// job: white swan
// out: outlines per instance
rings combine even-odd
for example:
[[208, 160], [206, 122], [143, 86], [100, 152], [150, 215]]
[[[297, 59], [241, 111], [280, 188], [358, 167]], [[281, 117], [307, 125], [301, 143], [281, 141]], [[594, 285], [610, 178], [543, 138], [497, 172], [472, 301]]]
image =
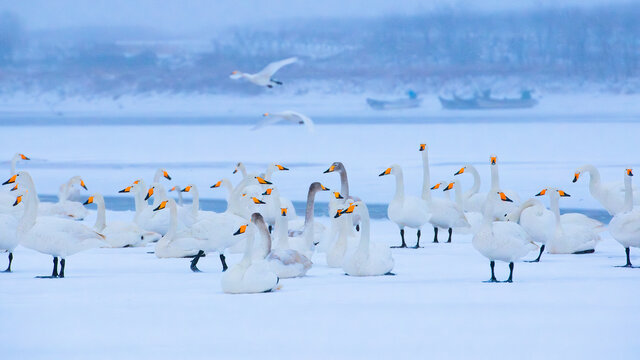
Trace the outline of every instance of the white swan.
[[[18, 212], [0, 212], [0, 252], [8, 252], [8, 265], [4, 272], [11, 272], [11, 267], [14, 256], [13, 255], [13, 251], [19, 243], [19, 239], [16, 233], [20, 218]], [[12, 207], [16, 208], [21, 201], [25, 193], [21, 193], [15, 198]]]
[[[333, 220], [337, 220], [335, 223], [336, 228], [331, 230], [336, 232], [334, 236], [332, 233], [332, 237], [338, 236], [330, 245], [326, 252], [327, 267], [342, 268], [347, 253], [358, 245], [358, 240], [352, 226], [352, 221], [348, 218], [354, 215], [353, 211], [343, 214], [343, 209], [338, 208], [330, 218]], [[345, 203], [342, 205], [347, 205], [347, 209], [353, 205], [352, 199], [350, 203]], [[332, 220], [332, 225], [334, 224]]]
[[518, 222], [529, 235], [534, 242], [541, 244], [539, 253], [536, 259], [528, 262], [539, 262], [547, 243], [553, 239], [555, 231], [555, 218], [553, 212], [549, 210], [537, 199], [529, 199], [524, 202], [513, 212], [504, 217], [508, 221]]
[[[248, 232], [244, 256], [240, 262], [231, 266], [227, 271], [222, 274], [221, 281], [222, 292], [235, 294], [242, 293], [254, 293], [269, 292], [277, 289], [279, 280], [278, 276], [271, 268], [270, 264], [264, 259], [267, 254], [263, 251], [254, 257], [254, 246], [256, 226], [254, 222], [254, 218], [252, 215], [252, 222], [248, 224], [240, 226], [233, 235], [240, 235]], [[253, 258], [258, 256], [258, 260]]]
[[418, 249], [421, 232], [420, 230], [424, 224], [428, 222], [430, 217], [425, 203], [422, 199], [412, 196], [406, 196], [404, 192], [403, 172], [400, 165], [394, 164], [378, 175], [383, 176], [393, 174], [396, 178], [396, 192], [388, 207], [387, 214], [390, 220], [394, 222], [400, 230], [402, 245], [393, 247], [407, 248], [404, 236], [404, 228], [407, 227], [417, 229], [417, 244], [413, 247]]
[[73, 185], [79, 185], [86, 191], [88, 190], [83, 180], [80, 176], [74, 176], [66, 183], [62, 184], [59, 188], [58, 197], [58, 201], [61, 202], [65, 201], [82, 202], [86, 197], [87, 196], [76, 187]]
[[479, 174], [476, 168], [472, 164], [467, 164], [454, 174], [455, 176], [466, 173], [470, 173], [473, 177], [474, 181], [472, 187], [468, 191], [463, 194], [463, 205], [465, 211], [482, 213], [484, 202], [485, 204], [487, 193], [478, 193], [481, 185], [481, 179]]
[[[162, 184], [155, 181], [147, 191], [143, 203], [153, 196], [153, 202], [151, 206], [145, 205], [142, 211], [137, 216], [137, 223], [144, 229], [158, 233], [162, 235], [166, 234], [169, 228], [170, 216], [168, 212], [157, 212], [152, 210], [156, 208], [164, 201], [168, 199], [166, 190]], [[184, 224], [179, 220], [179, 226], [184, 228]]]
[[[17, 229], [17, 234], [21, 245], [39, 252], [53, 256], [54, 267], [50, 278], [64, 278], [66, 258], [76, 253], [103, 245], [103, 236], [92, 229], [78, 222], [55, 217], [37, 216], [38, 210], [37, 192], [31, 176], [26, 172], [20, 171], [4, 184], [17, 182], [26, 188], [25, 201], [25, 210]], [[61, 269], [58, 274], [58, 258], [60, 258]]]
[[93, 229], [104, 236], [104, 240], [110, 247], [115, 248], [143, 246], [150, 242], [156, 241], [160, 238], [159, 234], [153, 232], [145, 231], [138, 226], [135, 222], [119, 221], [113, 221], [106, 224], [106, 214], [104, 197], [101, 194], [95, 193], [86, 200], [83, 205], [95, 203], [97, 206], [97, 212], [96, 221]]
[[78, 182], [86, 191], [87, 188], [80, 176], [74, 176], [66, 183], [61, 186], [59, 194], [59, 199], [57, 203], [43, 202], [38, 205], [38, 216], [55, 216], [65, 218], [70, 218], [74, 220], [83, 220], [88, 214], [88, 210], [79, 202], [68, 200], [69, 192], [70, 187]]
[[272, 78], [275, 73], [281, 68], [287, 65], [294, 63], [298, 60], [297, 57], [293, 57], [270, 63], [263, 69], [259, 72], [254, 74], [250, 74], [242, 72], [236, 70], [231, 73], [230, 78], [233, 79], [239, 79], [244, 78], [253, 83], [259, 86], [265, 86], [271, 88], [275, 85], [282, 85], [282, 82], [279, 81]]
[[555, 229], [553, 238], [548, 240], [546, 245], [550, 253], [557, 254], [579, 254], [594, 253], [596, 245], [600, 240], [599, 232], [603, 230], [592, 227], [589, 223], [573, 222], [563, 222], [559, 210], [559, 197], [569, 197], [570, 195], [563, 191], [555, 188], [547, 188], [538, 193], [536, 196], [549, 195], [550, 199], [550, 210], [554, 213], [555, 221]]
[[263, 120], [257, 123], [251, 130], [256, 130], [261, 128], [265, 126], [272, 125], [282, 121], [286, 121], [290, 123], [295, 124], [304, 125], [307, 129], [308, 132], [314, 132], [314, 123], [311, 118], [301, 113], [290, 110], [287, 110], [279, 112], [268, 112], [263, 114]]
[[25, 161], [31, 160], [30, 158], [21, 153], [15, 153], [11, 160], [10, 175], [11, 176], [12, 176], [16, 174], [16, 166], [18, 161], [23, 160], [27, 160]]
[[[516, 192], [512, 190], [506, 190], [501, 188], [500, 185], [497, 158], [496, 154], [491, 154], [490, 157], [491, 182], [491, 186], [487, 197], [493, 197], [495, 201], [494, 202], [494, 220], [499, 221], [504, 221], [506, 215], [518, 209], [516, 204], [520, 202], [520, 198]], [[499, 201], [497, 194], [502, 191], [506, 196], [512, 200], [512, 202]]]
[[[589, 187], [590, 194], [613, 216], [625, 208], [625, 188], [623, 182], [615, 182], [603, 183], [599, 172], [595, 166], [591, 165], [584, 165], [575, 170], [573, 181], [571, 182], [576, 183], [581, 175], [586, 172], [590, 174]], [[640, 205], [640, 190], [633, 188], [633, 204]]]
[[167, 170], [163, 168], [158, 168], [160, 169], [157, 169], [154, 175], [153, 182], [156, 183], [160, 181], [162, 177], [168, 180], [172, 180], [171, 176], [168, 174]]
[[633, 208], [633, 190], [631, 180], [633, 174], [632, 169], [626, 169], [624, 177], [625, 191], [625, 199], [624, 208], [615, 215], [609, 224], [609, 231], [613, 238], [621, 244], [625, 249], [627, 263], [621, 267], [633, 267], [630, 260], [630, 247], [640, 248], [640, 207]]
[[491, 193], [487, 198], [483, 214], [483, 224], [479, 231], [473, 236], [472, 241], [473, 247], [484, 256], [490, 260], [491, 274], [491, 278], [486, 282], [498, 282], [494, 273], [495, 261], [497, 260], [509, 263], [510, 274], [506, 282], [513, 282], [513, 277], [514, 261], [518, 260], [526, 255], [531, 251], [537, 248], [525, 230], [518, 223], [507, 221], [494, 221], [494, 202], [498, 201], [507, 202], [512, 202], [503, 192], [499, 192], [495, 198]]
[[[462, 197], [457, 180], [453, 180], [443, 188], [444, 192], [454, 189], [457, 202], [442, 198], [432, 198], [426, 202], [431, 214], [429, 221], [434, 227], [448, 229], [448, 238], [447, 243], [451, 243], [451, 239], [453, 228], [470, 228], [471, 226], [467, 219], [462, 207]], [[433, 242], [438, 242], [437, 237], [435, 237]]]
[[[280, 278], [292, 278], [304, 276], [311, 267], [312, 263], [308, 258], [297, 251], [292, 249], [282, 247], [283, 244], [277, 248], [272, 249], [271, 235], [268, 230], [266, 223], [261, 215], [256, 213], [252, 218], [252, 224], [254, 224], [262, 237], [265, 244], [266, 260], [269, 264], [272, 271]], [[281, 235], [288, 236], [286, 230], [278, 232]], [[280, 218], [286, 218], [286, 211], [283, 211]], [[281, 242], [286, 242], [286, 238], [278, 240]], [[249, 234], [250, 237], [255, 234]]]
[[348, 208], [335, 215], [338, 216], [356, 211], [360, 215], [361, 221], [361, 231], [360, 241], [358, 246], [354, 253], [346, 257], [343, 263], [343, 269], [347, 275], [354, 276], [366, 276], [393, 275], [391, 272], [394, 266], [394, 260], [388, 246], [375, 242], [371, 242], [370, 235], [370, 219], [367, 207], [363, 201], [357, 201]]
[[200, 257], [204, 256], [204, 252], [202, 249], [205, 245], [203, 240], [197, 239], [192, 236], [190, 232], [186, 231], [178, 232], [178, 212], [175, 200], [169, 199], [161, 202], [158, 207], [154, 208], [153, 211], [159, 211], [169, 207], [169, 214], [170, 222], [168, 232], [155, 244], [155, 255], [159, 258], [185, 258], [192, 257], [190, 268], [193, 272], [200, 272], [196, 265]]

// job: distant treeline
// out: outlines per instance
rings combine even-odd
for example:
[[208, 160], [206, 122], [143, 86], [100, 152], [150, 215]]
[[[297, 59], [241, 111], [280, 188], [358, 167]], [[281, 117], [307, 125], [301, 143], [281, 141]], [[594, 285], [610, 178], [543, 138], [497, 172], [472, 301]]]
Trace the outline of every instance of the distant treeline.
[[534, 86], [543, 86], [548, 82], [565, 83], [578, 87], [583, 83], [619, 84], [636, 83], [640, 73], [640, 4], [586, 8], [545, 9], [531, 12], [471, 13], [444, 10], [426, 15], [381, 18], [377, 19], [299, 20], [262, 28], [238, 28], [208, 35], [210, 42], [205, 48], [195, 48], [167, 36], [144, 33], [145, 41], [140, 41], [135, 29], [107, 34], [94, 29], [83, 36], [26, 33], [20, 21], [11, 14], [0, 14], [0, 91], [32, 90], [114, 95], [145, 92], [258, 92], [263, 90], [228, 80], [228, 73], [235, 69], [258, 70], [268, 62], [290, 56], [299, 56], [303, 64], [288, 67], [282, 77], [285, 82], [292, 81], [298, 91], [305, 91], [320, 83], [330, 90], [398, 89], [410, 84], [420, 90], [435, 90], [447, 83], [483, 77], [494, 79], [515, 77]]

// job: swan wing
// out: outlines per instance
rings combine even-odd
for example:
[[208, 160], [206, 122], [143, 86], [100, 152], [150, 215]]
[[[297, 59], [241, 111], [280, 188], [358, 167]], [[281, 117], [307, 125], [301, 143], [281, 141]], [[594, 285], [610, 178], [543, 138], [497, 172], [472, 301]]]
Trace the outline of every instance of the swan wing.
[[265, 76], [270, 78], [274, 74], [281, 68], [287, 65], [294, 63], [298, 60], [297, 57], [292, 57], [286, 59], [270, 63], [266, 67], [256, 74], [258, 76]]

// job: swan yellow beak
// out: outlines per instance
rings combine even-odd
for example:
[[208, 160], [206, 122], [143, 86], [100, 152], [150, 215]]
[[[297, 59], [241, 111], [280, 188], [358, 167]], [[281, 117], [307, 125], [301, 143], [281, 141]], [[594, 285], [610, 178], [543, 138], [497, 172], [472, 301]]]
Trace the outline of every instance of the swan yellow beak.
[[153, 187], [149, 189], [145, 198], [144, 199], [144, 200], [148, 200], [152, 195], [153, 197], [154, 192], [154, 188]]
[[29, 158], [23, 154], [19, 154], [22, 160], [30, 160], [30, 158]]
[[262, 117], [266, 117], [269, 116], [269, 113], [268, 112], [266, 113], [261, 114], [264, 116]]
[[629, 176], [633, 176], [632, 169], [626, 169], [626, 174]]
[[12, 184], [16, 182], [17, 174], [12, 176], [9, 179], [3, 183], [2, 185]]
[[264, 193], [261, 194], [264, 195], [271, 195], [271, 194], [273, 190], [272, 188], [268, 188]]
[[570, 195], [562, 190], [557, 190], [559, 195], [562, 197], [570, 197]]
[[447, 191], [452, 189], [454, 185], [453, 181], [452, 183], [449, 183], [446, 188], [443, 189], [443, 191]]
[[321, 190], [324, 191], [329, 191], [330, 189], [321, 184], [320, 183]]
[[465, 167], [462, 168], [454, 174], [454, 176], [456, 175], [463, 174], [465, 171]]
[[387, 168], [385, 171], [380, 174], [379, 175], [379, 176], [383, 176], [388, 175], [390, 174], [392, 169], [391, 168]]
[[95, 197], [91, 196], [82, 204], [85, 205], [92, 204], [94, 202], [94, 198]]
[[233, 234], [234, 236], [237, 235], [244, 234], [246, 231], [248, 225], [243, 225]]
[[497, 157], [495, 156], [491, 156], [490, 159], [490, 163], [491, 165], [495, 165], [497, 162]]
[[192, 186], [190, 185], [181, 190], [181, 192], [189, 192], [191, 190]]
[[542, 196], [546, 194], [547, 189], [544, 189], [542, 190], [537, 194], [534, 196]]
[[574, 177], [572, 181], [573, 183], [577, 182], [580, 176], [580, 173], [578, 172], [577, 171], [574, 175]]
[[83, 180], [81, 178], [80, 183], [80, 185], [86, 190], [88, 190]]
[[336, 199], [344, 199], [344, 197], [339, 193], [341, 192], [337, 192], [337, 191], [333, 193]]
[[286, 216], [287, 214], [288, 209], [286, 208], [281, 208], [281, 216]]
[[334, 171], [336, 167], [335, 165], [331, 165], [328, 169], [323, 172], [324, 173], [329, 173]]
[[441, 184], [439, 183], [438, 183], [429, 189], [433, 190], [438, 189], [439, 189]]
[[169, 193], [170, 192], [176, 191], [176, 186], [173, 186], [173, 187], [169, 189]]
[[162, 201], [155, 209], [152, 210], [155, 211], [161, 210], [165, 208], [167, 203], [168, 203], [168, 200], [166, 200]]
[[16, 199], [14, 203], [13, 202], [13, 206], [16, 206], [22, 201], [23, 195], [19, 195]]
[[276, 164], [275, 166], [276, 166], [278, 170], [283, 171], [288, 171], [289, 169], [281, 165]]
[[255, 205], [256, 204], [265, 204], [265, 202], [261, 201], [262, 200], [255, 198], [257, 197], [253, 197], [251, 198]]
[[501, 200], [507, 202], [514, 202], [511, 199], [506, 196], [503, 192], [499, 192], [498, 194], [499, 194]]
[[257, 176], [259, 177], [254, 177], [257, 179], [260, 184], [267, 185], [271, 185], [272, 183], [268, 181], [267, 181], [261, 177]]
[[18, 184], [15, 184], [13, 188], [12, 187], [10, 191], [14, 191], [18, 190]]
[[419, 151], [425, 151], [426, 147], [426, 144], [420, 144]]
[[211, 188], [217, 188], [221, 186], [222, 181], [221, 180], [219, 181], [210, 187]]
[[164, 177], [169, 180], [173, 180], [172, 179], [166, 170], [163, 170], [163, 177]]
[[119, 191], [119, 193], [129, 193], [131, 191], [132, 187], [133, 186], [129, 186]]

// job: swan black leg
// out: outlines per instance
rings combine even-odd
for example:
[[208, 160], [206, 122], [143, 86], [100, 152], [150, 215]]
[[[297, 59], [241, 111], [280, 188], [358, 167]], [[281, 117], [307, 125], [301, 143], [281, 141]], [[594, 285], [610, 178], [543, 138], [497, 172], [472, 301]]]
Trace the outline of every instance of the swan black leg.
[[498, 282], [495, 276], [494, 270], [495, 266], [495, 261], [490, 261], [491, 273], [491, 278], [488, 280], [483, 282], [491, 283], [492, 282]]
[[509, 278], [504, 282], [511, 283], [513, 282], [512, 276], [513, 276], [514, 263], [512, 262], [511, 262], [509, 264], [510, 273]]
[[269, 225], [268, 228], [269, 233], [271, 234], [273, 229], [273, 226], [271, 225]]
[[434, 227], [434, 238], [433, 243], [438, 243], [438, 228], [436, 227]]
[[540, 249], [538, 257], [534, 260], [526, 261], [527, 262], [533, 263], [534, 262], [539, 262], [542, 254], [543, 253], [545, 248], [545, 244], [543, 244]]
[[625, 249], [626, 257], [627, 261], [625, 265], [619, 266], [615, 266], [618, 267], [636, 268], [638, 267], [633, 266], [630, 261], [630, 248], [628, 247], [626, 248]]
[[54, 278], [58, 277], [58, 257], [53, 257], [53, 268], [52, 275], [50, 276], [36, 276], [36, 278]]
[[448, 239], [447, 243], [451, 243], [452, 233], [452, 228], [449, 228], [448, 231]]
[[8, 256], [9, 263], [7, 269], [3, 271], [7, 273], [11, 272], [11, 266], [13, 258], [13, 255], [11, 251]]
[[202, 272], [197, 268], [197, 264], [200, 258], [200, 257], [204, 256], [204, 251], [200, 250], [194, 257], [191, 261], [190, 268], [192, 272]]
[[228, 268], [227, 264], [226, 263], [226, 259], [224, 255], [224, 254], [221, 253], [220, 255], [220, 259], [222, 264], [223, 270], [222, 270], [223, 272], [227, 270]]
[[58, 276], [60, 278], [64, 278], [64, 273], [66, 260], [63, 258], [61, 258], [60, 261], [60, 272]]
[[391, 248], [405, 248], [407, 247], [404, 236], [404, 229], [400, 229], [400, 231], [402, 242], [401, 246], [391, 246]]
[[421, 235], [421, 231], [422, 230], [418, 229], [417, 234], [417, 241], [416, 245], [412, 248], [416, 249], [421, 248], [420, 243], [419, 245]]

